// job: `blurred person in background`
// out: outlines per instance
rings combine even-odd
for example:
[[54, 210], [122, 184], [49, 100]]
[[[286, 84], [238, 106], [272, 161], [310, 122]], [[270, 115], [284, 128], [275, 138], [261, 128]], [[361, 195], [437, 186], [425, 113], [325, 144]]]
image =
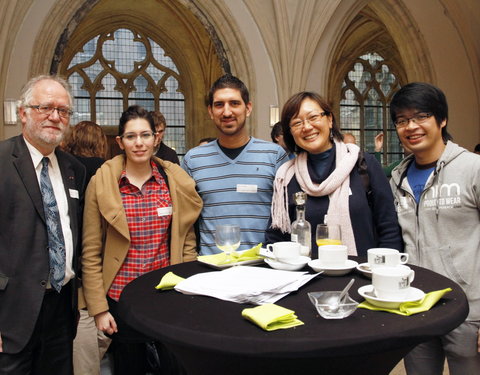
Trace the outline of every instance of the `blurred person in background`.
[[[89, 316], [84, 302], [83, 293], [79, 297], [80, 318], [78, 324], [77, 333], [73, 345], [73, 363], [75, 375], [100, 375], [100, 363], [111, 341], [102, 331], [98, 330], [95, 324], [94, 318]], [[87, 186], [91, 178], [105, 161], [108, 147], [106, 135], [98, 124], [90, 121], [83, 121], [70, 128], [69, 134], [65, 139], [62, 148], [76, 157], [86, 167], [86, 184]]]
[[90, 121], [83, 121], [70, 128], [69, 133], [64, 142], [62, 148], [67, 152], [73, 155], [85, 166], [87, 173], [87, 184], [96, 171], [105, 161], [108, 151], [108, 145], [106, 136], [100, 125]]
[[204, 137], [206, 138], [201, 138], [198, 143], [198, 146], [200, 146], [211, 142], [216, 140], [216, 138], [214, 137]]
[[348, 133], [343, 133], [343, 142], [345, 143], [356, 144], [356, 137], [351, 133], [350, 133], [346, 132]]
[[152, 117], [154, 121], [156, 132], [158, 136], [158, 143], [156, 146], [155, 156], [173, 163], [180, 164], [178, 156], [175, 150], [167, 146], [163, 141], [167, 125], [166, 120], [163, 114], [159, 111], [151, 111], [149, 112]]
[[[381, 161], [381, 155], [383, 147], [384, 137], [383, 131], [375, 136], [375, 156], [380, 163]], [[399, 159], [399, 160], [393, 162], [385, 166], [383, 166], [383, 169], [387, 178], [391, 178], [393, 169], [398, 165], [400, 164], [403, 159]], [[404, 151], [404, 157], [408, 156], [411, 153], [407, 147], [400, 142], [400, 144]]]
[[271, 132], [271, 136], [272, 142], [277, 144], [281, 146], [285, 151], [290, 159], [293, 159], [295, 156], [295, 154], [291, 153], [288, 149], [284, 141], [283, 133], [281, 125], [281, 122], [277, 122], [272, 128]]

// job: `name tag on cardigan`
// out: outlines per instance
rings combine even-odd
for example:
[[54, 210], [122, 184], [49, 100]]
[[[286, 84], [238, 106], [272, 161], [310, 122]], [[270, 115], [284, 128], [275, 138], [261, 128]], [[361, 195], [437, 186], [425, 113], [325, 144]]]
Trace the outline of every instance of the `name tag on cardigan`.
[[172, 207], [170, 206], [168, 207], [163, 207], [157, 208], [157, 215], [160, 216], [167, 216], [172, 214]]
[[243, 184], [237, 184], [236, 188], [237, 190], [237, 192], [246, 193], [257, 193], [257, 185]]

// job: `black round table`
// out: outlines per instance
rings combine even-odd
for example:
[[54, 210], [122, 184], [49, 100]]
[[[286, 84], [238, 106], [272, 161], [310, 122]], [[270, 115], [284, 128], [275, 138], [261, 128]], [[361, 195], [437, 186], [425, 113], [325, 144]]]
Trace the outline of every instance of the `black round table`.
[[[326, 320], [319, 316], [307, 296], [308, 292], [327, 290], [341, 290], [353, 276], [356, 280], [350, 291], [351, 297], [360, 302], [364, 300], [357, 292], [358, 288], [371, 283], [370, 279], [354, 271], [348, 275], [337, 277], [321, 275], [275, 304], [294, 310], [304, 325], [293, 328], [267, 332], [241, 317], [241, 312], [244, 308], [253, 306], [219, 300], [211, 297], [184, 295], [175, 291], [159, 291], [154, 288], [165, 273], [170, 271], [185, 278], [200, 272], [218, 272], [199, 262], [188, 262], [148, 273], [126, 285], [119, 302], [119, 312], [125, 321], [140, 331], [160, 341], [174, 353], [189, 374], [216, 374], [220, 375], [249, 374], [374, 374], [388, 374], [401, 359], [417, 344], [447, 333], [462, 323], [468, 315], [468, 302], [460, 286], [448, 278], [423, 268], [412, 266], [416, 272], [413, 286], [427, 292], [451, 287], [453, 291], [448, 293], [430, 311], [410, 316], [401, 315], [358, 308], [350, 317], [340, 320]], [[365, 259], [351, 258], [361, 262]]]

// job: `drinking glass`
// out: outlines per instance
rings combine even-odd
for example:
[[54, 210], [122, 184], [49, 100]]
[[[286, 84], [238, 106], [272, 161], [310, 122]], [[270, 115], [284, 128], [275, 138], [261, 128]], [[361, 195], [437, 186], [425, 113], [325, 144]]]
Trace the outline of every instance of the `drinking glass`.
[[215, 229], [215, 243], [218, 248], [223, 251], [227, 255], [227, 259], [230, 259], [230, 254], [237, 249], [240, 245], [240, 228], [238, 225], [228, 224], [223, 225], [217, 225]]
[[316, 230], [316, 240], [317, 246], [332, 245], [342, 245], [341, 236], [341, 230], [339, 225], [318, 224]]

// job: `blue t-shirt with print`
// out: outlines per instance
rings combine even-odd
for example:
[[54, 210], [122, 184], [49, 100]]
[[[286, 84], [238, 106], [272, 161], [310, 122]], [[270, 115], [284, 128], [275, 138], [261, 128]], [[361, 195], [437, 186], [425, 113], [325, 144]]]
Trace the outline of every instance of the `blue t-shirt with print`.
[[408, 168], [407, 175], [408, 182], [414, 194], [416, 202], [418, 203], [422, 192], [423, 192], [426, 183], [429, 177], [436, 167], [434, 166], [427, 168], [419, 168], [415, 162], [412, 162]]

